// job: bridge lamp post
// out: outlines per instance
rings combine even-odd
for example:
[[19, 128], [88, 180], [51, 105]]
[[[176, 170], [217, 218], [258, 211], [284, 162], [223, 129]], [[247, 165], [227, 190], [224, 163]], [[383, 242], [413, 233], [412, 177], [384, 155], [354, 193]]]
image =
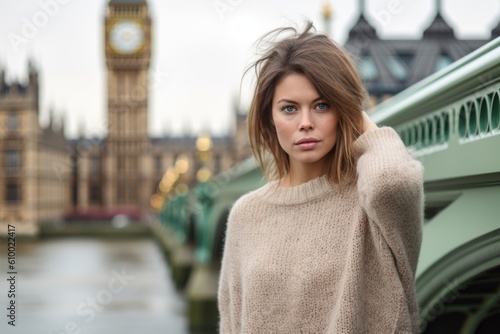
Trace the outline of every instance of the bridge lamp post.
[[198, 215], [197, 224], [198, 222], [197, 235], [198, 244], [196, 248], [196, 257], [199, 262], [204, 263], [209, 263], [211, 256], [209, 244], [210, 243], [209, 236], [209, 211], [212, 200], [210, 196], [208, 183], [212, 177], [212, 173], [209, 167], [211, 160], [213, 143], [209, 134], [200, 134], [196, 141], [196, 146], [198, 158], [200, 163], [200, 167], [196, 174], [196, 178], [198, 182], [197, 191], [198, 200], [201, 205], [201, 211]]
[[163, 207], [163, 211], [161, 215], [162, 217], [162, 222], [167, 226], [172, 227], [172, 219], [171, 221], [172, 214], [171, 209], [172, 189], [176, 182], [179, 177], [178, 173], [174, 167], [168, 167], [163, 176], [159, 184], [157, 193], [161, 194], [164, 198], [164, 202], [162, 206]]
[[190, 167], [189, 158], [184, 154], [180, 154], [176, 160], [175, 165], [175, 171], [178, 176], [176, 180], [174, 188], [175, 198], [175, 204], [173, 208], [175, 214], [173, 224], [174, 222], [174, 230], [177, 237], [181, 243], [186, 239], [187, 233], [187, 229], [186, 200], [186, 196], [189, 189], [186, 183], [185, 179]]
[[333, 16], [333, 11], [329, 1], [326, 1], [323, 6], [322, 13], [324, 24], [324, 28], [326, 35], [327, 35], [331, 37], [331, 20]]
[[160, 220], [164, 226], [168, 221], [167, 217], [169, 213], [168, 210], [168, 196], [172, 186], [174, 184], [177, 177], [175, 171], [170, 166], [166, 171], [162, 177], [161, 181], [159, 183], [155, 194], [150, 197], [149, 201], [151, 209], [160, 216]]
[[210, 263], [212, 256], [209, 237], [210, 225], [211, 223], [209, 215], [212, 206], [213, 198], [211, 190], [211, 181], [212, 173], [209, 167], [212, 154], [212, 141], [209, 135], [205, 134], [201, 134], [196, 141], [196, 146], [199, 165], [196, 175], [197, 184], [195, 190], [196, 201], [199, 203], [195, 221], [196, 227], [196, 242], [194, 258], [195, 262], [186, 289], [189, 305], [189, 320], [190, 328], [197, 329], [213, 328], [218, 318], [216, 298], [218, 273], [214, 269]]
[[155, 213], [159, 213], [163, 206], [165, 202], [165, 199], [164, 194], [160, 193], [157, 192], [150, 197], [150, 206], [153, 210]]

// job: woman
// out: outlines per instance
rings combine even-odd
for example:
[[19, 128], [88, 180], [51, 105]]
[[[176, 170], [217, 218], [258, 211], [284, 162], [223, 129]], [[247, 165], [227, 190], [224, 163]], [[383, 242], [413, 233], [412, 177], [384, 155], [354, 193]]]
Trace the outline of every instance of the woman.
[[221, 333], [418, 333], [418, 311], [415, 298], [414, 279], [421, 241], [421, 228], [423, 213], [422, 165], [411, 157], [395, 131], [387, 127], [378, 128], [362, 110], [364, 89], [349, 56], [325, 36], [315, 33], [310, 22], [302, 33], [290, 28], [278, 30], [278, 34], [293, 31], [292, 35], [274, 43], [255, 64], [257, 79], [255, 93], [248, 117], [248, 125], [251, 148], [269, 183], [239, 198], [232, 208], [229, 216], [218, 291]]

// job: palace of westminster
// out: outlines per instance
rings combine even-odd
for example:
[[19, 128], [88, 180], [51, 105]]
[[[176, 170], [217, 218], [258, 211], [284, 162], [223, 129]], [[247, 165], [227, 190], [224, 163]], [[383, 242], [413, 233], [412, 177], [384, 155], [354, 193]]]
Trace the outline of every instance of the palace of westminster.
[[[168, 136], [153, 138], [148, 135], [148, 110], [147, 81], [151, 51], [151, 21], [146, 0], [107, 0], [107, 6], [104, 26], [105, 40], [105, 59], [107, 71], [107, 106], [108, 130], [105, 138], [85, 138], [67, 139], [64, 134], [64, 122], [57, 124], [51, 117], [47, 127], [41, 127], [39, 120], [39, 91], [38, 70], [29, 63], [27, 83], [5, 81], [5, 71], [0, 67], [0, 226], [14, 223], [20, 232], [33, 233], [41, 222], [59, 220], [65, 217], [93, 213], [97, 216], [124, 213], [136, 217], [150, 209], [150, 201], [166, 171], [174, 166], [188, 167], [182, 172], [185, 184], [192, 187], [198, 180], [226, 170], [250, 156], [246, 128], [246, 114], [234, 107], [236, 133], [218, 137], [205, 133], [195, 136]], [[381, 39], [374, 28], [365, 17], [363, 4], [360, 0], [360, 15], [350, 32], [344, 47], [354, 56], [368, 93], [367, 106], [375, 104], [397, 93], [500, 35], [499, 25], [493, 28], [490, 39], [478, 40], [457, 39], [453, 30], [441, 15], [438, 1], [437, 14], [419, 40]], [[324, 12], [325, 24], [329, 22], [332, 10], [325, 4]]]

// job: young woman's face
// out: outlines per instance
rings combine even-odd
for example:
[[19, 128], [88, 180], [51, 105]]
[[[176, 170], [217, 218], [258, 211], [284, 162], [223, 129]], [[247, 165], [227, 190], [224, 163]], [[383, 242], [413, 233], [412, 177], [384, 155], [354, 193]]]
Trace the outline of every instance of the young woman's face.
[[289, 156], [292, 170], [297, 167], [307, 167], [313, 165], [324, 168], [326, 164], [325, 156], [330, 152], [335, 145], [338, 119], [335, 110], [323, 100], [307, 77], [297, 73], [293, 73], [284, 77], [275, 88], [272, 104], [272, 120], [276, 128], [278, 140], [282, 148]]

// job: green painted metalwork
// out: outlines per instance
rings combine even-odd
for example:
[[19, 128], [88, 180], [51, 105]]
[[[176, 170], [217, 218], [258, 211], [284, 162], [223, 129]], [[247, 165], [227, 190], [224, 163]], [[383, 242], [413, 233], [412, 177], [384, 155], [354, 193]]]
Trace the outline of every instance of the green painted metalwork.
[[199, 204], [196, 213], [196, 243], [195, 258], [198, 263], [209, 263], [211, 259], [209, 248], [210, 242], [210, 223], [211, 225], [209, 214], [210, 208], [212, 204], [213, 198], [211, 195], [211, 181], [206, 183], [201, 183], [196, 186], [195, 191]]
[[451, 102], [455, 102], [468, 95], [474, 95], [479, 90], [498, 80], [500, 73], [500, 37], [489, 43], [438, 72], [415, 84], [399, 94], [385, 101], [372, 109], [373, 113], [372, 118], [377, 124], [390, 126], [401, 125], [409, 120], [415, 119], [421, 116], [430, 114], [430, 109], [434, 110]]
[[462, 333], [467, 334], [472, 334], [477, 333], [477, 329], [480, 325], [482, 321], [488, 314], [498, 303], [500, 300], [500, 291], [498, 291], [485, 298], [485, 302], [480, 305], [479, 310], [475, 312], [474, 316], [469, 317], [466, 322], [462, 330]]
[[261, 172], [253, 158], [251, 158], [229, 170], [218, 175], [208, 182], [199, 182], [190, 192], [173, 196], [168, 198], [159, 214], [160, 221], [173, 235], [178, 244], [186, 243], [190, 216], [195, 216], [195, 262], [200, 263], [210, 263], [213, 257], [214, 239], [222, 216], [228, 212], [235, 201], [243, 194], [257, 188], [265, 183]]
[[[427, 218], [423, 231], [423, 243], [416, 275], [417, 298], [421, 311], [422, 325], [442, 315], [447, 304], [452, 302], [449, 295], [464, 283], [480, 274], [500, 265], [500, 56], [500, 37], [373, 109], [371, 118], [379, 124], [394, 127], [404, 142], [424, 166], [424, 183], [427, 208], [435, 209], [434, 215]], [[498, 299], [498, 292], [485, 297], [480, 307], [468, 309], [461, 333], [472, 333]]]
[[500, 87], [500, 83], [493, 83], [492, 85], [484, 89], [476, 91], [473, 95], [469, 95], [457, 101], [428, 114], [394, 127], [399, 133], [406, 145], [420, 151], [418, 155], [428, 154], [447, 149], [451, 142], [463, 144], [478, 140], [482, 140], [487, 137], [497, 135], [500, 131], [500, 110], [499, 105]]
[[[389, 125], [396, 129], [405, 143], [423, 163], [425, 167], [424, 179], [428, 190], [445, 190], [463, 183], [500, 184], [500, 154], [491, 154], [500, 148], [500, 75], [500, 37], [469, 55], [373, 109], [372, 119], [380, 125]], [[482, 176], [482, 181], [478, 182], [478, 176]]]
[[211, 181], [197, 187], [197, 193], [200, 208], [196, 217], [198, 238], [201, 241], [197, 243], [196, 254], [196, 260], [203, 264], [212, 261], [215, 235], [222, 216], [229, 211], [234, 202], [242, 195], [263, 185], [265, 181], [254, 159], [250, 158], [233, 168], [218, 175]]

